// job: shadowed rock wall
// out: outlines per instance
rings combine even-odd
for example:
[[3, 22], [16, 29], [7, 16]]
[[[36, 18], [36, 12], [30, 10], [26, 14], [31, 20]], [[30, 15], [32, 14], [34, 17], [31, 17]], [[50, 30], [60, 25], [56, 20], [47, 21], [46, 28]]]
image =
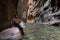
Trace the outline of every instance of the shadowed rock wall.
[[5, 25], [8, 24], [8, 23], [14, 15], [16, 15], [17, 8], [17, 4], [18, 0], [0, 0], [0, 27]]
[[18, 1], [18, 5], [17, 9], [18, 15], [21, 19], [26, 20], [28, 7], [28, 0], [20, 0]]

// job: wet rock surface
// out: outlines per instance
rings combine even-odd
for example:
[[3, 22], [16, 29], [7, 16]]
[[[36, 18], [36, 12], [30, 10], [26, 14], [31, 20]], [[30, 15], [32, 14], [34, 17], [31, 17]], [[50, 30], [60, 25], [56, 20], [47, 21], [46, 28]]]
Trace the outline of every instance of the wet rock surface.
[[60, 27], [48, 26], [48, 25], [36, 24], [27, 24], [26, 28], [24, 28], [25, 36], [24, 35], [23, 40], [60, 40]]

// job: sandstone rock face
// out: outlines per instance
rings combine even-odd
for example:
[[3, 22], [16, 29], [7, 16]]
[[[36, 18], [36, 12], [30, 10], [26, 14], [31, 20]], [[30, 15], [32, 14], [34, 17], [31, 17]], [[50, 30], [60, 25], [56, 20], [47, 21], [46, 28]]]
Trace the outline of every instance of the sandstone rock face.
[[39, 22], [40, 23], [44, 23], [44, 25], [47, 21], [47, 24], [51, 24], [51, 22], [55, 21], [53, 24], [57, 22], [58, 20], [60, 23], [59, 19], [60, 21], [60, 3], [59, 5], [60, 1], [58, 0], [29, 0], [28, 3], [29, 7], [28, 5], [29, 9], [28, 7], [27, 18], [29, 15], [33, 15], [34, 16], [34, 20], [37, 24]]

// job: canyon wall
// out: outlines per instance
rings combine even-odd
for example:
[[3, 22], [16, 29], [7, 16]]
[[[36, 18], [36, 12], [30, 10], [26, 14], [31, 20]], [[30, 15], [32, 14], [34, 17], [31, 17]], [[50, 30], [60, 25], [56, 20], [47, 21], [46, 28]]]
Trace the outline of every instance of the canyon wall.
[[24, 20], [25, 22], [26, 20], [28, 7], [28, 0], [0, 0], [0, 25], [1, 27], [9, 24], [10, 20], [16, 15], [18, 15], [20, 19]]
[[19, 18], [24, 20], [25, 22], [27, 18], [27, 14], [28, 6], [28, 0], [19, 0], [17, 6], [17, 11]]
[[60, 1], [58, 0], [0, 0], [0, 24], [1, 26], [9, 22], [13, 17], [13, 16], [17, 14], [19, 17], [19, 18], [25, 20], [23, 21], [28, 21], [26, 20], [31, 21], [35, 23], [39, 23], [40, 24], [41, 23], [46, 24], [50, 24], [59, 23], [60, 21]]
[[12, 18], [15, 14], [16, 15], [17, 8], [17, 4], [18, 0], [0, 0], [0, 27], [5, 25], [8, 24], [8, 23]]
[[27, 16], [31, 15], [35, 18], [33, 19], [35, 23], [37, 23], [50, 24], [59, 23], [60, 21], [60, 1], [58, 0], [29, 0], [28, 4], [29, 6], [27, 14]]

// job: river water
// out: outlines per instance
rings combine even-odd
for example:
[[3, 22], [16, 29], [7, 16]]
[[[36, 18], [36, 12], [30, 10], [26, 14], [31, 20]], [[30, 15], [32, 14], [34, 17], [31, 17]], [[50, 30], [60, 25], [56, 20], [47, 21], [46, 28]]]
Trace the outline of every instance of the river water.
[[25, 29], [24, 27], [25, 37], [24, 35], [23, 40], [60, 40], [60, 27], [48, 26], [48, 25], [36, 24], [32, 24], [34, 23], [30, 24], [25, 24], [27, 25]]

